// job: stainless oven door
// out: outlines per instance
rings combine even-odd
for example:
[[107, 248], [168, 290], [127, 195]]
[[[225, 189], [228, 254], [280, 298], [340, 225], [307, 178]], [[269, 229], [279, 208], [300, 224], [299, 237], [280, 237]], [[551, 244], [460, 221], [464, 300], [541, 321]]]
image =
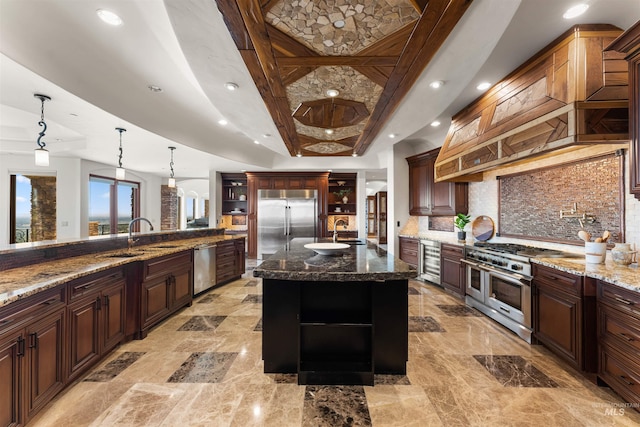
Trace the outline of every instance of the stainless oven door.
[[484, 271], [480, 268], [479, 264], [465, 259], [460, 260], [466, 265], [466, 294], [480, 302], [484, 302], [485, 296], [485, 276]]
[[486, 295], [485, 304], [522, 325], [528, 328], [532, 327], [531, 316], [531, 278], [515, 273], [505, 273], [487, 266], [488, 273], [486, 277]]

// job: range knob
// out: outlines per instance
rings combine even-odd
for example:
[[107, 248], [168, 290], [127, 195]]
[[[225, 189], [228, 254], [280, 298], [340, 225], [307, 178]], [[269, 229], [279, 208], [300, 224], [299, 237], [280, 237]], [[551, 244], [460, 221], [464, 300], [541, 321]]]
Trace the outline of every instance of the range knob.
[[518, 264], [513, 264], [511, 267], [512, 270], [516, 270], [516, 271], [524, 269], [523, 268], [523, 266]]

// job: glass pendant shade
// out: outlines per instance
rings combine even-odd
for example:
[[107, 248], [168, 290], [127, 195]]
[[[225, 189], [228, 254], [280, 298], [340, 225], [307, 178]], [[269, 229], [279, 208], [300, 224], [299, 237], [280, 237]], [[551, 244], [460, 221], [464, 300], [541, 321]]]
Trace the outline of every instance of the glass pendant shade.
[[125, 169], [121, 167], [117, 167], [116, 170], [115, 178], [118, 180], [124, 180], [125, 178]]
[[43, 148], [39, 148], [34, 150], [35, 154], [35, 165], [38, 166], [49, 166], [49, 151]]
[[175, 187], [176, 183], [175, 178], [169, 178], [168, 181], [168, 187], [173, 188]]

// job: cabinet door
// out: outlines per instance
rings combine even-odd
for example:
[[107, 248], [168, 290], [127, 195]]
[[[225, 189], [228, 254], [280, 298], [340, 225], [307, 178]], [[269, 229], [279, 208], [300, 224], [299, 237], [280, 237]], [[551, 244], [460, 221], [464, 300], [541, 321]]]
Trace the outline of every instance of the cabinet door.
[[246, 266], [245, 265], [245, 239], [239, 239], [235, 241], [236, 260], [235, 264], [236, 268], [236, 275], [240, 276], [244, 274]]
[[173, 294], [172, 309], [186, 305], [192, 300], [193, 289], [192, 288], [192, 273], [190, 269], [175, 273], [172, 276], [172, 282]]
[[163, 318], [169, 313], [171, 308], [170, 295], [170, 278], [166, 276], [147, 281], [142, 283], [142, 327], [144, 329]]
[[99, 294], [94, 294], [73, 303], [69, 305], [68, 314], [70, 329], [69, 379], [72, 379], [79, 375], [83, 368], [92, 364], [100, 358], [100, 324], [99, 317], [100, 313], [99, 308], [101, 304], [101, 299]]
[[378, 244], [387, 244], [387, 191], [383, 192], [377, 192], [377, 207], [378, 217], [377, 236]]
[[581, 348], [582, 318], [581, 298], [558, 291], [551, 287], [545, 286], [539, 283], [535, 285], [534, 308], [534, 332], [536, 339], [552, 349], [556, 354], [563, 358], [577, 369], [581, 369], [582, 359]]
[[56, 395], [63, 387], [65, 382], [64, 369], [64, 329], [65, 309], [60, 309], [59, 311], [28, 327], [26, 331], [27, 347], [26, 355], [29, 383], [27, 391], [26, 412], [25, 422]]
[[103, 336], [103, 353], [111, 349], [123, 340], [125, 333], [125, 327], [126, 323], [125, 318], [126, 309], [125, 292], [125, 284], [122, 282], [104, 290], [102, 296]]
[[445, 287], [460, 295], [464, 295], [465, 291], [464, 287], [462, 285], [461, 264], [459, 260], [455, 260], [451, 258], [442, 257], [441, 264], [441, 284]]
[[22, 411], [20, 393], [22, 389], [21, 385], [24, 380], [24, 374], [22, 361], [25, 347], [25, 341], [22, 331], [3, 334], [0, 338], [0, 426], [11, 426], [23, 424], [21, 412]]
[[410, 215], [428, 215], [431, 211], [431, 202], [430, 185], [433, 181], [433, 161], [422, 161], [418, 163], [409, 165], [410, 172], [409, 189], [409, 205]]

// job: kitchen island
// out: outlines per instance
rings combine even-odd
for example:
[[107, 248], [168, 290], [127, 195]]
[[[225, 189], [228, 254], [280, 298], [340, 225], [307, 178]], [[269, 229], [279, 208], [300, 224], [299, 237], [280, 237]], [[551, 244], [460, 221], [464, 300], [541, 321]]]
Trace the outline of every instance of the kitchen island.
[[266, 260], [255, 269], [253, 275], [263, 279], [263, 319], [262, 352], [265, 373], [298, 373], [298, 384], [360, 384], [373, 385], [373, 374], [406, 374], [406, 363], [408, 356], [408, 279], [416, 277], [416, 270], [376, 245], [369, 243], [353, 244], [336, 256], [319, 255], [303, 245], [317, 241], [313, 239], [293, 239], [289, 245]]

